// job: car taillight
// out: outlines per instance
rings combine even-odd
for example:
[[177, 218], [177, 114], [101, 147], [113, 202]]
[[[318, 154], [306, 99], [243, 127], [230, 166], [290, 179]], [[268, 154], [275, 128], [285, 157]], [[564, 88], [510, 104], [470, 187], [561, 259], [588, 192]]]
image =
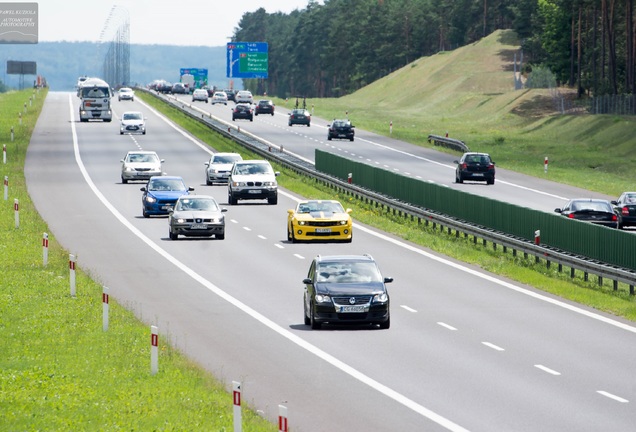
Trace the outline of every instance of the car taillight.
[[612, 221], [617, 221], [618, 219], [616, 214], [613, 214], [612, 217]]
[[494, 168], [494, 163], [493, 165], [492, 163], [488, 165], [488, 170], [493, 170]]
[[624, 215], [629, 215], [629, 209], [628, 207], [624, 207], [621, 209], [621, 213]]
[[569, 213], [568, 218], [574, 219], [575, 218], [574, 214], [570, 214]]
[[460, 166], [462, 167], [460, 168], [465, 170], [467, 168], [467, 164], [465, 163], [464, 163]]

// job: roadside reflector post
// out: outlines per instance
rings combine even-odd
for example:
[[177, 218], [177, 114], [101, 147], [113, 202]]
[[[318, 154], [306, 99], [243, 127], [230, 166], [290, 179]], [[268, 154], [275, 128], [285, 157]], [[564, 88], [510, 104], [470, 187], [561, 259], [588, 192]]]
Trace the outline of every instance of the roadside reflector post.
[[14, 140], [14, 128], [15, 127], [11, 126], [11, 130], [10, 132], [11, 138], [11, 142], [15, 141]]
[[5, 176], [4, 179], [4, 200], [7, 201], [8, 199], [8, 176]]
[[48, 248], [49, 242], [48, 237], [48, 233], [43, 233], [42, 245], [43, 249], [43, 266], [47, 266], [48, 262]]
[[288, 426], [288, 416], [287, 407], [283, 405], [279, 405], [279, 432], [287, 432], [289, 431]]
[[74, 254], [70, 254], [69, 257], [70, 282], [70, 295], [73, 297], [77, 296], [76, 295], [76, 276], [75, 272], [76, 262], [76, 257]]
[[548, 159], [547, 155], [544, 159], [544, 173], [547, 173], [548, 171]]
[[26, 114], [27, 110], [27, 104], [25, 101], [24, 106], [24, 111]]
[[107, 331], [109, 326], [109, 288], [105, 286], [103, 288], [102, 300], [103, 304], [103, 331]]
[[157, 374], [158, 370], [158, 327], [153, 325], [151, 327], [151, 374], [153, 375]]
[[18, 113], [19, 119], [19, 125], [22, 125], [22, 113], [20, 112]]
[[352, 182], [352, 173], [348, 173], [348, 175], [347, 179], [349, 184], [353, 183]]
[[392, 128], [393, 124], [391, 120], [390, 122], [390, 134], [392, 134]]
[[536, 230], [534, 233], [535, 246], [540, 244], [540, 230]]
[[241, 383], [233, 380], [233, 416], [234, 432], [241, 432], [242, 428], [241, 399]]
[[15, 222], [15, 228], [19, 228], [19, 203], [18, 199], [14, 199], [14, 204]]
[[7, 162], [7, 153], [6, 144], [3, 144], [3, 164], [6, 164]]

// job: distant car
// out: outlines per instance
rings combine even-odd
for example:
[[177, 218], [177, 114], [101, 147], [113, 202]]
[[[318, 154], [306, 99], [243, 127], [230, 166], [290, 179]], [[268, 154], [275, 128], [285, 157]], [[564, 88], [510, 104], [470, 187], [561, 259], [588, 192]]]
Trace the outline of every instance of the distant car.
[[288, 127], [297, 124], [302, 124], [310, 127], [311, 123], [311, 116], [308, 110], [304, 109], [293, 109], [289, 114], [288, 123]]
[[227, 106], [228, 99], [228, 95], [224, 92], [218, 91], [213, 94], [212, 99], [210, 103], [213, 105], [218, 103], [222, 103]]
[[183, 179], [177, 176], [155, 176], [150, 178], [146, 186], [139, 189], [143, 192], [142, 199], [142, 213], [145, 218], [155, 215], [167, 215], [174, 206], [177, 200], [180, 196], [189, 194], [194, 188], [186, 186]]
[[253, 104], [253, 96], [251, 92], [246, 90], [241, 90], [236, 93], [234, 101], [238, 104], [240, 103], [244, 103]]
[[242, 160], [241, 154], [235, 153], [221, 153], [219, 152], [212, 155], [208, 162], [205, 163], [206, 167], [206, 185], [211, 185], [215, 183], [227, 183], [234, 162]]
[[274, 115], [275, 107], [274, 102], [270, 100], [259, 100], [255, 107], [254, 111], [255, 115], [264, 114], [269, 114]]
[[274, 171], [269, 162], [265, 160], [243, 160], [234, 163], [228, 182], [228, 203], [231, 205], [237, 205], [239, 200], [267, 199], [268, 203], [273, 205], [277, 204], [277, 183], [276, 178], [280, 173]]
[[134, 92], [131, 88], [125, 87], [123, 87], [119, 89], [118, 94], [118, 99], [119, 101], [126, 100], [134, 101]]
[[455, 179], [456, 183], [462, 183], [466, 180], [479, 181], [484, 181], [488, 184], [491, 185], [495, 183], [495, 164], [492, 160], [489, 154], [485, 153], [468, 152], [463, 154], [459, 161], [453, 161], [457, 165]]
[[564, 207], [555, 209], [555, 212], [559, 213], [564, 216], [569, 218], [593, 223], [612, 228], [619, 228], [620, 224], [620, 219], [609, 200], [597, 199], [579, 198], [569, 200]]
[[150, 177], [162, 175], [162, 164], [165, 160], [159, 158], [156, 152], [150, 151], [137, 150], [127, 152], [126, 156], [121, 161], [121, 179], [123, 184], [125, 184], [129, 181], [137, 181], [141, 180], [148, 181]]
[[615, 211], [620, 217], [620, 224], [619, 228], [623, 229], [621, 228], [632, 226], [636, 226], [636, 192], [623, 192], [617, 200], [610, 202], [613, 204]]
[[217, 239], [225, 239], [225, 216], [222, 214], [228, 210], [225, 208], [221, 208], [213, 197], [205, 195], [183, 195], [178, 198], [173, 208], [169, 213], [169, 238], [172, 240], [177, 240], [180, 234], [187, 237], [208, 237], [213, 236]]
[[349, 324], [367, 324], [377, 325], [383, 329], [388, 329], [390, 325], [390, 300], [386, 284], [393, 282], [393, 278], [382, 276], [377, 264], [370, 255], [352, 255], [318, 256], [314, 258], [310, 266], [307, 277], [303, 280], [304, 288], [303, 304], [304, 314], [304, 324], [309, 326], [313, 329], [320, 329], [322, 325], [327, 323], [336, 325]]
[[171, 93], [174, 94], [188, 94], [189, 92], [187, 87], [182, 83], [176, 83], [172, 85]]
[[352, 242], [352, 219], [350, 215], [351, 209], [344, 209], [340, 202], [333, 200], [307, 200], [298, 202], [296, 209], [288, 209], [287, 226], [287, 238], [294, 243], [298, 241], [325, 240], [340, 240], [346, 242]]
[[145, 135], [146, 131], [145, 118], [141, 112], [133, 111], [123, 112], [121, 119], [120, 126], [120, 134], [129, 133], [140, 133]]
[[355, 131], [354, 130], [355, 126], [347, 119], [334, 119], [332, 123], [328, 127], [328, 134], [327, 139], [331, 140], [335, 138], [338, 139], [347, 139], [354, 142]]
[[206, 104], [208, 101], [208, 94], [207, 90], [203, 89], [195, 89], [192, 94], [192, 101], [204, 101]]
[[167, 81], [163, 80], [162, 80], [157, 83], [155, 87], [157, 92], [160, 93], [171, 93], [173, 86], [173, 84]]
[[214, 86], [210, 86], [205, 85], [200, 88], [206, 90], [208, 97], [212, 97], [215, 92], [216, 91]]
[[232, 111], [232, 120], [234, 121], [237, 119], [243, 119], [253, 121], [253, 110], [250, 104], [243, 103], [239, 103], [235, 105]]
[[228, 97], [228, 101], [235, 101], [235, 96], [236, 92], [232, 89], [224, 89], [223, 92], [226, 93], [227, 97]]

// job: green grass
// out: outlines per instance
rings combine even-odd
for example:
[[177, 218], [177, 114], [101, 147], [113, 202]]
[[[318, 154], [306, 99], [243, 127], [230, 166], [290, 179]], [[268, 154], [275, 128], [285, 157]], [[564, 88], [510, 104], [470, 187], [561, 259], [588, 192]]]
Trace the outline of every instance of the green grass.
[[[109, 331], [104, 332], [102, 326], [102, 286], [79, 269], [76, 270], [76, 298], [70, 296], [68, 255], [49, 232], [49, 257], [47, 266], [43, 266], [42, 235], [50, 230], [37, 213], [27, 194], [23, 171], [26, 149], [47, 91], [41, 91], [23, 117], [23, 124], [19, 126], [16, 114], [33, 93], [29, 90], [0, 95], [0, 141], [7, 143], [7, 164], [2, 165], [2, 176], [9, 176], [9, 195], [0, 207], [0, 389], [0, 430], [15, 431], [55, 430], [65, 431], [130, 430], [145, 431], [152, 430], [233, 431], [232, 399], [221, 383], [181, 353], [159, 339], [159, 373], [152, 376], [150, 368], [150, 328], [136, 319], [133, 314], [110, 298]], [[244, 406], [242, 412], [244, 431], [276, 431], [276, 427]], [[13, 201], [19, 199], [19, 228], [15, 226]], [[14, 125], [15, 141], [11, 142], [9, 131]]]

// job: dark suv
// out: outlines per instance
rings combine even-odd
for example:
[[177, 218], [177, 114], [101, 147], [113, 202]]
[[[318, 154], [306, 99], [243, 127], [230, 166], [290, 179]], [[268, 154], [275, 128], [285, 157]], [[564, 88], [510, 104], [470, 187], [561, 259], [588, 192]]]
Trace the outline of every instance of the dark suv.
[[390, 326], [389, 296], [385, 284], [392, 282], [393, 278], [382, 276], [376, 262], [370, 255], [363, 255], [353, 255], [317, 256], [311, 263], [307, 277], [302, 281], [305, 287], [304, 296], [304, 323], [314, 329], [319, 329], [323, 323], [338, 324], [373, 324], [387, 330]]
[[335, 120], [328, 126], [328, 135], [327, 139], [332, 140], [333, 138], [342, 139], [348, 139], [353, 142], [355, 133], [354, 131], [354, 127], [349, 120]]
[[255, 107], [254, 111], [255, 115], [264, 114], [269, 114], [274, 115], [275, 107], [273, 101], [269, 100], [259, 100]]
[[482, 153], [468, 152], [463, 154], [463, 155], [459, 161], [453, 161], [457, 164], [456, 173], [456, 183], [462, 183], [466, 180], [479, 181], [484, 181], [490, 185], [495, 183], [495, 164], [487, 153]]
[[288, 126], [291, 126], [295, 124], [302, 124], [306, 125], [310, 127], [311, 120], [311, 116], [308, 110], [304, 109], [297, 108], [292, 110], [289, 115]]

